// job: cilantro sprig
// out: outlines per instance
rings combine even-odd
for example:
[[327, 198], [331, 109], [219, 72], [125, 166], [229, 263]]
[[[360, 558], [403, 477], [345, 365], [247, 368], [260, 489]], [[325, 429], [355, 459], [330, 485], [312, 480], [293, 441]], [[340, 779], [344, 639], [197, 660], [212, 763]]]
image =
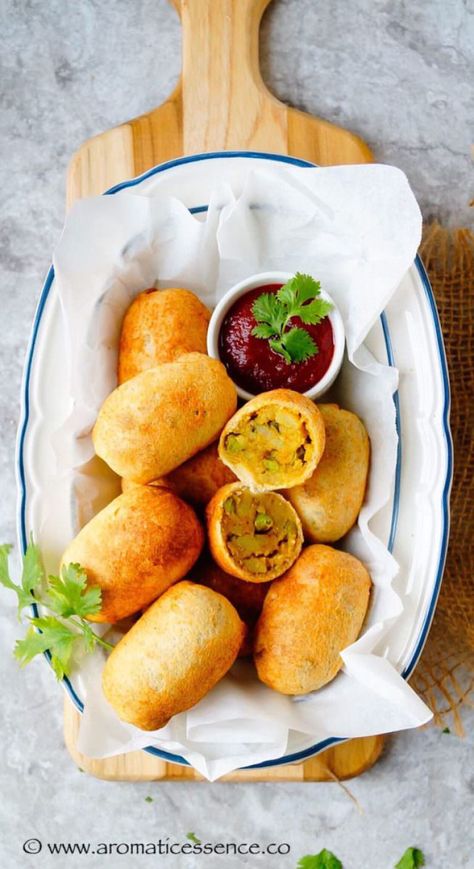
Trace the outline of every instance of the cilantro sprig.
[[17, 594], [19, 621], [25, 608], [39, 603], [46, 612], [40, 616], [26, 615], [29, 626], [27, 633], [23, 638], [16, 641], [13, 654], [22, 667], [37, 656], [49, 650], [53, 669], [59, 680], [71, 673], [73, 656], [79, 650], [90, 652], [98, 644], [109, 650], [114, 647], [96, 635], [86, 617], [99, 612], [101, 605], [101, 591], [99, 587], [88, 587], [86, 571], [78, 564], [63, 565], [61, 576], [46, 576], [38, 547], [31, 541], [24, 555], [20, 583], [15, 583], [10, 576], [8, 560], [11, 546], [7, 544], [0, 545], [0, 584]]
[[287, 364], [303, 362], [318, 353], [318, 348], [313, 338], [307, 330], [301, 327], [291, 325], [292, 318], [297, 317], [306, 325], [315, 325], [325, 318], [332, 309], [333, 305], [320, 297], [320, 283], [309, 275], [298, 273], [275, 293], [262, 293], [253, 303], [252, 312], [257, 324], [252, 331], [252, 335], [263, 340], [268, 340], [272, 350], [282, 356]]

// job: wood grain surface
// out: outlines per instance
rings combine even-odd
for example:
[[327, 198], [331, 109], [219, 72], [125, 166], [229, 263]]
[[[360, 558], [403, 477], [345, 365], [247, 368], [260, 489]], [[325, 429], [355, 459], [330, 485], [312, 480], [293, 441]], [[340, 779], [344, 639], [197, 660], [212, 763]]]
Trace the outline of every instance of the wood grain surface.
[[[171, 0], [181, 16], [183, 32], [183, 58], [181, 79], [175, 90], [164, 103], [150, 112], [128, 121], [85, 142], [74, 155], [69, 166], [67, 185], [67, 206], [82, 197], [98, 194], [117, 183], [143, 173], [157, 164], [187, 154], [224, 150], [249, 150], [288, 154], [322, 165], [371, 162], [373, 158], [369, 148], [359, 137], [337, 126], [285, 105], [269, 92], [261, 77], [259, 65], [259, 28], [261, 17], [270, 0]], [[334, 747], [303, 763], [256, 770], [244, 770], [225, 776], [225, 781], [331, 781], [353, 777], [368, 769], [380, 756], [384, 738], [377, 736], [352, 740]], [[168, 763], [142, 751], [99, 760], [86, 757], [77, 751], [76, 744], [80, 715], [66, 696], [64, 715], [65, 743], [75, 763], [82, 769], [99, 778], [111, 780], [201, 780], [191, 768]]]

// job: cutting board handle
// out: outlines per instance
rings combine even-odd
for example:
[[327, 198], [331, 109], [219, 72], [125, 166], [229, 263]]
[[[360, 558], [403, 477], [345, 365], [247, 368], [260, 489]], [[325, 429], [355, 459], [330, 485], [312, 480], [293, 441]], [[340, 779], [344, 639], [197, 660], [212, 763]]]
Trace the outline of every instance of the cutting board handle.
[[180, 13], [183, 32], [183, 60], [182, 83], [183, 115], [183, 153], [193, 153], [216, 150], [241, 149], [268, 150], [270, 121], [272, 150], [285, 152], [287, 148], [287, 130], [286, 107], [270, 95], [262, 80], [259, 67], [259, 28], [261, 17], [270, 0], [170, 0]]

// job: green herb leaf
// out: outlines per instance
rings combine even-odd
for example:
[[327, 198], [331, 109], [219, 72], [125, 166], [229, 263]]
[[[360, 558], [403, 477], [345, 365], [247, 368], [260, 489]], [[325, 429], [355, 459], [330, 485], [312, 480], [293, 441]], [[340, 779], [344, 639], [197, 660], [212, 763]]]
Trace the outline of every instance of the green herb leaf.
[[263, 293], [254, 302], [252, 308], [252, 312], [257, 323], [264, 323], [272, 328], [272, 334], [279, 334], [283, 325], [284, 313], [283, 309], [278, 303], [276, 295], [272, 293]]
[[196, 836], [194, 832], [188, 832], [185, 837], [194, 843], [199, 845], [201, 844], [201, 840]]
[[291, 364], [292, 360], [291, 356], [286, 349], [284, 345], [283, 339], [273, 339], [269, 341], [270, 346], [273, 350], [284, 358], [287, 364]]
[[9, 574], [8, 557], [11, 550], [11, 545], [7, 544], [0, 545], [0, 584], [9, 589], [14, 591], [17, 596], [18, 608], [18, 616], [20, 617], [22, 610], [35, 602], [35, 598], [32, 592], [37, 590], [43, 579], [44, 573], [39, 552], [32, 541], [28, 546], [23, 561], [23, 567], [21, 584], [14, 583]]
[[395, 869], [418, 869], [426, 864], [423, 853], [421, 850], [415, 847], [410, 847], [405, 852], [399, 862], [396, 864]]
[[451, 732], [449, 727], [444, 727], [442, 731], [443, 734], [450, 734]]
[[151, 803], [153, 802], [153, 798], [151, 796], [147, 796], [146, 795], [145, 800], [147, 803]]
[[331, 852], [324, 848], [318, 855], [306, 855], [300, 859], [297, 865], [297, 869], [343, 869], [343, 865], [339, 859]]
[[39, 654], [49, 651], [53, 669], [58, 679], [70, 674], [74, 652], [80, 644], [87, 651], [92, 651], [98, 643], [109, 650], [114, 647], [96, 634], [85, 617], [98, 612], [101, 606], [101, 591], [99, 587], [87, 587], [87, 574], [79, 564], [69, 564], [63, 568], [61, 577], [49, 576], [43, 591], [44, 573], [39, 549], [32, 540], [24, 554], [21, 584], [14, 583], [9, 574], [8, 557], [11, 548], [8, 544], [0, 545], [0, 584], [17, 594], [19, 613], [33, 603], [37, 603], [50, 612], [39, 617], [28, 617], [30, 626], [24, 638], [16, 641], [14, 655], [23, 667]]
[[[32, 625], [23, 639], [17, 641], [14, 650], [14, 654], [21, 666], [25, 666], [36, 656], [50, 650], [52, 668], [59, 680], [70, 673], [72, 655], [75, 642], [79, 635], [52, 615], [30, 619]], [[35, 632], [34, 627], [38, 628], [42, 633]]]
[[87, 575], [84, 569], [78, 564], [70, 564], [62, 567], [61, 577], [49, 576], [48, 581], [48, 590], [46, 601], [48, 608], [58, 615], [66, 618], [72, 615], [83, 617], [96, 613], [100, 610], [101, 602], [101, 592], [99, 586], [87, 588]]
[[299, 308], [298, 315], [305, 325], [315, 325], [325, 318], [332, 309], [332, 304], [322, 299], [317, 299]]
[[317, 346], [310, 334], [302, 327], [292, 327], [291, 319], [298, 316], [305, 325], [315, 325], [325, 318], [333, 307], [330, 303], [320, 298], [320, 284], [309, 275], [298, 273], [275, 293], [262, 293], [253, 303], [252, 312], [257, 324], [252, 331], [252, 335], [263, 340], [268, 340], [272, 350], [283, 357], [288, 364], [302, 362], [319, 352]]
[[256, 326], [252, 330], [252, 335], [258, 338], [262, 339], [266, 339], [270, 338], [275, 335], [275, 331], [274, 327], [267, 323], [262, 323]]
[[287, 352], [290, 356], [293, 362], [301, 362], [305, 361], [319, 352], [316, 344], [311, 335], [305, 329], [298, 327], [294, 327], [284, 335], [283, 340], [284, 346]]

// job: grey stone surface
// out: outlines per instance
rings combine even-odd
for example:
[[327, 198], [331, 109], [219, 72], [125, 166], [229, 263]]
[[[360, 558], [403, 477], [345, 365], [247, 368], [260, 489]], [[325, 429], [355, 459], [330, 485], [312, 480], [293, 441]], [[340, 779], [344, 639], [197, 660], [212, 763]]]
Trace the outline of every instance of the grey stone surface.
[[[159, 857], [89, 857], [27, 856], [20, 843], [33, 836], [46, 841], [141, 842], [180, 838], [192, 829], [202, 840], [285, 841], [293, 846], [290, 857], [163, 857], [163, 864], [184, 869], [259, 866], [292, 869], [299, 856], [327, 847], [339, 854], [346, 869], [389, 869], [407, 846], [414, 843], [426, 850], [428, 867], [474, 867], [472, 736], [463, 741], [433, 729], [395, 736], [374, 771], [349, 786], [363, 808], [363, 815], [338, 785], [219, 785], [102, 783], [77, 771], [62, 745], [61, 692], [43, 661], [20, 673], [9, 654], [19, 630], [9, 594], [1, 592], [0, 622], [3, 666], [0, 720], [2, 736], [0, 864], [8, 869], [32, 866], [144, 866]], [[65, 171], [70, 154], [86, 138], [155, 106], [169, 93], [180, 71], [180, 33], [177, 17], [164, 0], [76, 0], [1, 0], [2, 46], [0, 154], [2, 167], [0, 248], [2, 335], [0, 352], [0, 540], [15, 540], [14, 446], [23, 359], [36, 301], [63, 220]], [[274, 0], [263, 21], [262, 66], [268, 86], [282, 99], [361, 133], [380, 160], [395, 163], [407, 172], [427, 216], [462, 225], [469, 221], [470, 155], [474, 66], [474, 6], [471, 0], [352, 0]], [[467, 731], [473, 733], [474, 714], [465, 712]]]

